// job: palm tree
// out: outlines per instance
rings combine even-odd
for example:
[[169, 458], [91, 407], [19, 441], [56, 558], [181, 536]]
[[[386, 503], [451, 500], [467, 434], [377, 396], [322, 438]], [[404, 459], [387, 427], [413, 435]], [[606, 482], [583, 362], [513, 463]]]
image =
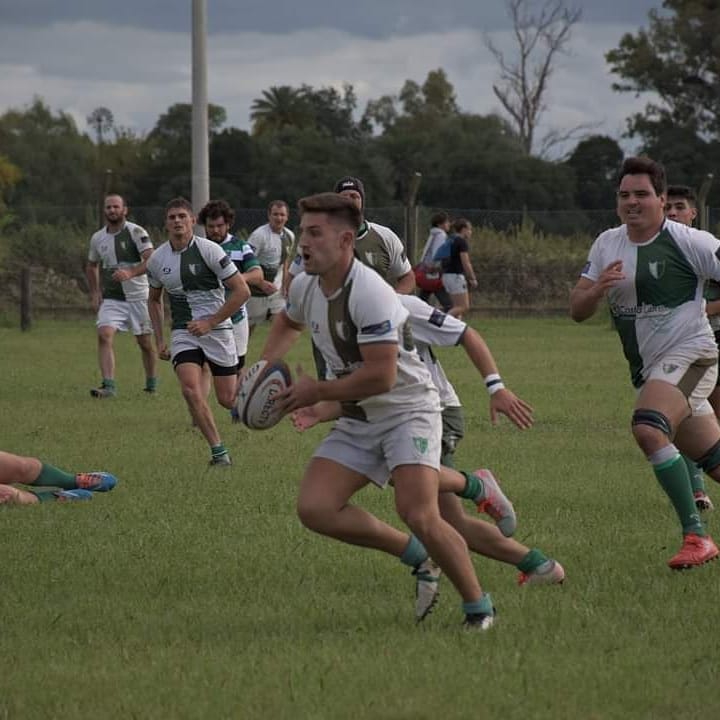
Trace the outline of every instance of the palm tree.
[[285, 86], [273, 86], [266, 90], [262, 91], [262, 97], [254, 100], [252, 104], [250, 116], [253, 122], [253, 134], [258, 135], [275, 132], [286, 127], [307, 127], [312, 121], [312, 112], [301, 91], [293, 87], [284, 85]]

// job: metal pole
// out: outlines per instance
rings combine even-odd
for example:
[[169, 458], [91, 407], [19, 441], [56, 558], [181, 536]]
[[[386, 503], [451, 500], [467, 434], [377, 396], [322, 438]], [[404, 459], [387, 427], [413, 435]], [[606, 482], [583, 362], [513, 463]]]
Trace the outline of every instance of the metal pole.
[[421, 172], [414, 172], [410, 179], [405, 216], [405, 234], [406, 252], [411, 264], [415, 264], [415, 258], [417, 247], [417, 223], [416, 198], [422, 178]]
[[192, 0], [192, 163], [192, 195], [191, 202], [196, 213], [209, 201], [209, 138], [208, 115], [206, 36], [207, 32], [207, 15], [206, 0]]

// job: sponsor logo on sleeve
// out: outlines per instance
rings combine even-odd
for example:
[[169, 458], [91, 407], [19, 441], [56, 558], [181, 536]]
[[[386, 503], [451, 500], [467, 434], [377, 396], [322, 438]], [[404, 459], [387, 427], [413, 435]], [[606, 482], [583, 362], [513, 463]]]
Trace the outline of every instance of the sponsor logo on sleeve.
[[386, 334], [390, 331], [392, 326], [390, 320], [387, 320], [380, 323], [367, 326], [361, 328], [361, 333], [365, 335], [382, 335]]
[[442, 327], [447, 317], [445, 313], [439, 310], [435, 309], [432, 313], [428, 320], [429, 323], [438, 327]]
[[226, 255], [220, 260], [220, 265], [223, 269], [227, 267], [232, 261], [230, 257]]
[[591, 267], [591, 263], [592, 262], [588, 261], [583, 268], [581, 272], [582, 275], [587, 274], [589, 271]]

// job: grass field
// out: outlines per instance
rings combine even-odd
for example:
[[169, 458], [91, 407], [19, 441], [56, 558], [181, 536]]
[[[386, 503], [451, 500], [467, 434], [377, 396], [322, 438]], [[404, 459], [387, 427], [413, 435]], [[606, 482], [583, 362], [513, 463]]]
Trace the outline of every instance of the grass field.
[[[294, 492], [307, 459], [324, 430], [297, 435], [286, 422], [268, 432], [253, 432], [231, 425], [225, 411], [215, 413], [236, 464], [230, 472], [208, 473], [206, 445], [192, 428], [169, 365], [163, 363], [159, 395], [144, 397], [139, 356], [130, 337], [117, 338], [119, 398], [110, 402], [92, 401], [87, 390], [97, 381], [93, 322], [39, 323], [30, 334], [0, 328], [0, 449], [40, 457], [66, 469], [109, 469], [121, 478], [117, 489], [88, 503], [0, 509], [0, 720], [60, 718], [285, 718], [375, 720], [487, 718], [547, 720], [720, 717], [716, 605], [720, 592], [720, 563], [675, 575], [664, 564], [680, 542], [673, 514], [628, 431], [632, 394], [616, 337], [602, 321], [580, 326], [563, 319], [477, 321], [498, 359], [506, 384], [535, 406], [537, 425], [524, 433], [504, 422], [492, 429], [487, 418], [487, 395], [459, 349], [440, 354], [465, 403], [468, 433], [457, 454], [459, 468], [493, 467], [517, 507], [520, 523], [517, 538], [561, 560], [569, 576], [562, 587], [518, 588], [515, 569], [477, 557], [476, 566], [499, 611], [496, 627], [486, 633], [462, 633], [459, 599], [447, 583], [439, 606], [421, 627], [413, 625], [413, 578], [397, 560], [323, 539], [302, 528], [294, 515]], [[395, 524], [391, 494], [367, 489], [359, 501]], [[304, 341], [290, 358], [311, 365]], [[710, 529], [717, 535], [718, 518], [709, 515]]]

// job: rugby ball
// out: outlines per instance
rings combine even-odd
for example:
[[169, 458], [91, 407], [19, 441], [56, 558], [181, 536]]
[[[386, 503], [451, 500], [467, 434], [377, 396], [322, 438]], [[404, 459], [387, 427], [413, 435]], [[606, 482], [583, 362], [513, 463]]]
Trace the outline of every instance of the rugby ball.
[[241, 422], [251, 429], [261, 430], [270, 428], [276, 425], [283, 416], [283, 412], [277, 405], [278, 396], [288, 388], [292, 382], [290, 371], [286, 363], [281, 361], [269, 364], [266, 360], [260, 360], [249, 368], [243, 380], [237, 396], [236, 409]]

